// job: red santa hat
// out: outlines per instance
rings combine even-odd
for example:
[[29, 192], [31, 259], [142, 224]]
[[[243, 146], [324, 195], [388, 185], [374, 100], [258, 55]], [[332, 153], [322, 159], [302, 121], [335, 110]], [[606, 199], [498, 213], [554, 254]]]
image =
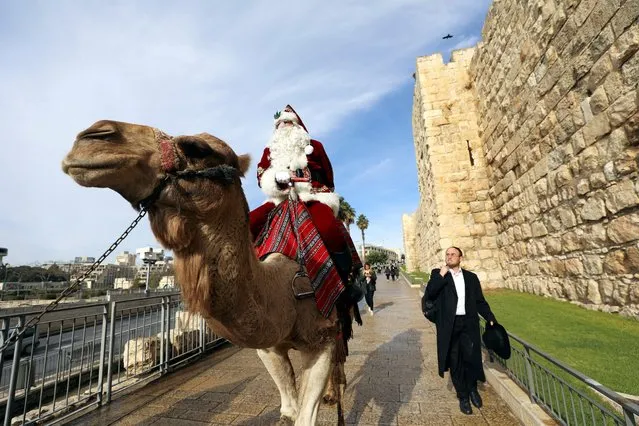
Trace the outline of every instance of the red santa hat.
[[[274, 125], [276, 129], [281, 122], [290, 121], [294, 121], [300, 126], [308, 133], [308, 131], [300, 117], [291, 105], [287, 104], [285, 108], [281, 111], [277, 112], [274, 117]], [[305, 154], [310, 156], [313, 152], [314, 148], [310, 144], [305, 147]]]

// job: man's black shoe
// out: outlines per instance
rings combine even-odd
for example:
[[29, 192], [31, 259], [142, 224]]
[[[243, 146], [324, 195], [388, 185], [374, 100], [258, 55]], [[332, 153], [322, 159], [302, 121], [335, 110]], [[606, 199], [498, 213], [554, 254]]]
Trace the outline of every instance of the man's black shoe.
[[469, 398], [461, 398], [460, 401], [460, 411], [465, 414], [467, 415], [471, 415], [472, 414], [472, 410]]
[[476, 389], [473, 389], [469, 394], [470, 400], [475, 407], [480, 408], [482, 407], [482, 400], [480, 395]]

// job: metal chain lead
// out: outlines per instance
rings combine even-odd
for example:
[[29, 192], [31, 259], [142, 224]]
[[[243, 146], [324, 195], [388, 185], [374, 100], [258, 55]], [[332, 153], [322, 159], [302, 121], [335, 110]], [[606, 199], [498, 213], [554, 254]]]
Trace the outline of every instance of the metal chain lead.
[[138, 224], [142, 218], [146, 215], [147, 211], [146, 207], [142, 207], [138, 215], [129, 226], [101, 256], [75, 281], [61, 292], [57, 298], [44, 308], [45, 309], [36, 316], [30, 319], [23, 327], [21, 331], [12, 333], [0, 347], [0, 352], [4, 351], [10, 344], [18, 339], [21, 335], [25, 333], [28, 328], [37, 324], [45, 314], [54, 310], [63, 299], [77, 290], [79, 285], [110, 255]]

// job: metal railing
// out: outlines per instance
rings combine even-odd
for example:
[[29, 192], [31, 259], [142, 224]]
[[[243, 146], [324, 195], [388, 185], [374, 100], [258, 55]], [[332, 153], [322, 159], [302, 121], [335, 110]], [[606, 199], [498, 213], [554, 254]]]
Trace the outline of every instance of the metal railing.
[[[43, 317], [42, 321], [18, 339], [16, 343], [0, 353], [0, 413], [4, 412], [4, 426], [16, 421], [28, 424], [48, 420], [60, 420], [92, 404], [98, 405], [110, 402], [113, 395], [133, 385], [165, 373], [225, 342], [211, 331], [200, 316], [189, 314], [183, 309], [179, 292], [163, 293], [146, 296], [119, 298], [113, 295], [107, 302], [59, 308]], [[0, 315], [0, 345], [13, 332], [40, 311], [35, 310], [25, 313]]]
[[[508, 333], [511, 341], [511, 358], [506, 361], [489, 350], [491, 361], [495, 360], [517, 384], [527, 391], [531, 401], [540, 406], [559, 423], [563, 425], [603, 425], [636, 426], [636, 419], [639, 414], [639, 405], [627, 399], [580, 372], [575, 370], [516, 336]], [[482, 319], [480, 332], [484, 333], [485, 323]]]

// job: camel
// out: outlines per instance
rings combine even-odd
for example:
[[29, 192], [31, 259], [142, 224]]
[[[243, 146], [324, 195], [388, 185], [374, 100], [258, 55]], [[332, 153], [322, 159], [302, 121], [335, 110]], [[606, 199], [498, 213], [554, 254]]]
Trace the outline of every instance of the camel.
[[[297, 300], [291, 287], [302, 286], [307, 292], [311, 289], [309, 280], [293, 280], [299, 268], [297, 262], [279, 254], [272, 254], [262, 261], [256, 257], [248, 224], [248, 205], [240, 182], [249, 167], [249, 155], [237, 155], [225, 142], [207, 133], [190, 136], [171, 137], [152, 127], [103, 119], [79, 133], [71, 150], [62, 162], [62, 170], [81, 186], [109, 188], [117, 192], [137, 209], [147, 208], [152, 231], [159, 242], [174, 253], [176, 278], [189, 311], [201, 314], [215, 333], [242, 347], [257, 349], [258, 354], [279, 390], [281, 398], [280, 415], [298, 425], [315, 425], [323, 389], [332, 389], [323, 399], [330, 401], [343, 378], [343, 364], [333, 371], [336, 342], [340, 327], [335, 307], [328, 318], [323, 317], [312, 298]], [[291, 348], [301, 353], [302, 373], [298, 391], [294, 372], [289, 356]]]

